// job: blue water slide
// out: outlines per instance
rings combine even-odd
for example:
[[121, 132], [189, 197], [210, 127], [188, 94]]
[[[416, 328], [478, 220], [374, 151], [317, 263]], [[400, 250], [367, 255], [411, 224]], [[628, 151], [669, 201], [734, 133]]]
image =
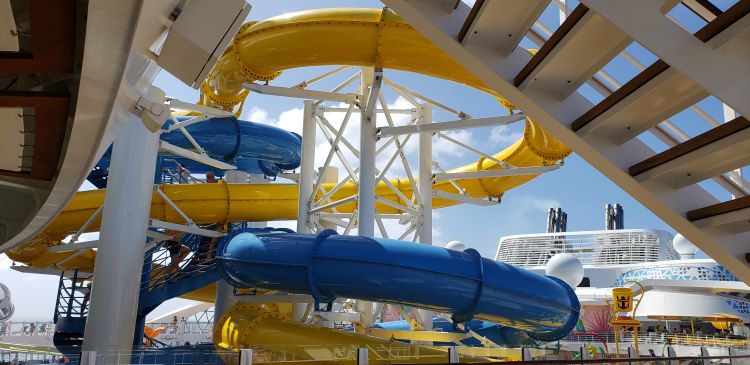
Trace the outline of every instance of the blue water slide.
[[522, 330], [535, 339], [553, 341], [562, 338], [574, 328], [579, 316], [580, 305], [573, 289], [560, 280], [482, 257], [476, 250], [471, 249], [461, 252], [433, 246], [387, 239], [352, 236], [340, 236], [330, 229], [317, 235], [301, 234], [254, 234], [240, 230], [223, 238], [217, 252], [217, 266], [223, 278], [236, 287], [247, 288], [251, 287], [312, 295], [317, 303], [331, 302], [336, 298], [354, 298], [372, 301], [413, 306], [451, 314], [454, 322], [464, 322], [475, 318]]
[[[274, 176], [283, 170], [293, 170], [299, 166], [301, 158], [301, 136], [273, 126], [241, 120], [231, 118], [211, 118], [205, 121], [184, 127], [210, 157], [236, 166], [238, 170], [250, 173], [262, 173], [268, 176]], [[218, 177], [223, 175], [223, 171], [195, 161], [170, 154], [160, 153], [160, 157], [174, 160], [193, 172], [202, 173], [213, 170]], [[99, 187], [106, 184], [105, 176], [108, 169], [111, 152], [111, 147], [98, 163], [96, 168], [89, 177], [90, 181]], [[188, 138], [178, 130], [161, 134], [161, 140], [189, 150], [195, 150]], [[162, 128], [166, 129], [174, 123], [170, 120]], [[179, 117], [178, 121], [186, 121], [190, 117]]]

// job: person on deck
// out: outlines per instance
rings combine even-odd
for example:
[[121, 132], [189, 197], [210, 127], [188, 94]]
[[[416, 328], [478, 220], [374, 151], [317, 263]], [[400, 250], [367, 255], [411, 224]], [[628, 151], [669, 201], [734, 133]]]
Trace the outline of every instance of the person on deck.
[[170, 255], [170, 263], [167, 268], [166, 273], [167, 275], [176, 272], [179, 268], [179, 264], [188, 256], [191, 251], [189, 247], [186, 246], [175, 240], [168, 240], [165, 244], [165, 248], [169, 251]]

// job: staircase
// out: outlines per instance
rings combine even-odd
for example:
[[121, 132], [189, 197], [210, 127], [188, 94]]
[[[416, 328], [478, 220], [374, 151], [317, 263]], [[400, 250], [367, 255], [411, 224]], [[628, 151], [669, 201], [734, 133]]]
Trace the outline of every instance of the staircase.
[[[503, 96], [661, 218], [745, 282], [750, 281], [750, 195], [750, 184], [735, 171], [750, 164], [750, 85], [750, 74], [747, 69], [750, 52], [750, 0], [740, 0], [723, 10], [708, 0], [583, 0], [573, 9], [566, 9], [564, 1], [534, 0], [517, 1], [403, 0], [383, 0], [386, 4], [427, 38]], [[710, 130], [691, 137], [668, 119], [683, 111], [693, 111], [706, 121]], [[695, 103], [713, 95], [740, 115], [718, 122]], [[635, 65], [641, 72], [622, 85], [602, 68], [616, 59]], [[636, 42], [659, 58], [650, 65], [642, 64], [625, 49]], [[550, 8], [565, 9], [565, 20], [555, 28], [540, 19], [542, 12]], [[672, 11], [689, 11], [701, 25], [697, 31], [687, 31]], [[668, 146], [665, 151], [656, 151], [646, 143], [647, 131]], [[727, 191], [714, 196], [697, 183], [711, 180]], [[604, 99], [588, 98], [578, 90], [586, 84]], [[523, 40], [536, 43], [539, 51], [534, 54], [519, 46]]]
[[[179, 242], [190, 249], [190, 253], [176, 267], [175, 272], [170, 272], [169, 266], [171, 262], [169, 251], [165, 249], [166, 241], [160, 242], [147, 250], [144, 259], [144, 269], [142, 275], [137, 316], [142, 319], [163, 302], [201, 288], [219, 280], [219, 275], [216, 269], [214, 256], [217, 242], [205, 237], [194, 235], [184, 235]], [[88, 312], [88, 299], [89, 285], [93, 278], [92, 274], [74, 270], [62, 272], [60, 278], [54, 315], [55, 329], [53, 342], [58, 351], [71, 358], [77, 358], [81, 351]], [[157, 342], [150, 338], [152, 345]]]
[[90, 280], [92, 275], [87, 273], [81, 273], [77, 270], [63, 272], [60, 276], [57, 297], [53, 319], [55, 326], [55, 331], [53, 337], [53, 344], [61, 353], [68, 357], [73, 357], [77, 358], [80, 353], [88, 310], [88, 296]]

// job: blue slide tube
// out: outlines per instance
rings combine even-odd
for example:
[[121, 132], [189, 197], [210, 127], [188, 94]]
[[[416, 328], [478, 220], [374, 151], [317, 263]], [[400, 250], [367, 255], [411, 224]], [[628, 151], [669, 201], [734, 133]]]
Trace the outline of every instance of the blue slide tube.
[[476, 250], [471, 249], [461, 252], [428, 245], [385, 239], [354, 236], [340, 236], [328, 229], [318, 235], [300, 234], [278, 234], [256, 235], [240, 230], [224, 238], [217, 251], [218, 268], [223, 278], [232, 285], [243, 288], [258, 288], [313, 295], [317, 303], [330, 302], [339, 297], [413, 306], [451, 314], [455, 322], [462, 322], [475, 318], [522, 330], [535, 339], [552, 341], [562, 338], [574, 328], [579, 316], [580, 305], [573, 289], [559, 279], [538, 274], [516, 267], [481, 257]]
[[[301, 136], [273, 126], [241, 120], [231, 117], [227, 118], [211, 118], [205, 121], [190, 125], [185, 128], [210, 157], [236, 166], [238, 170], [250, 173], [262, 173], [268, 176], [275, 176], [282, 170], [292, 170], [299, 167], [301, 159]], [[208, 171], [214, 171], [217, 176], [223, 176], [224, 171], [215, 168], [189, 159], [173, 155], [160, 153], [161, 157], [173, 159], [195, 173], [204, 173]], [[186, 136], [179, 131], [161, 134], [160, 139], [174, 145], [190, 150], [196, 150]], [[106, 186], [106, 179], [96, 178], [103, 173], [96, 171], [89, 176], [89, 181], [101, 189]], [[97, 170], [107, 171], [111, 154], [111, 147], [100, 160], [97, 165]], [[170, 120], [163, 126], [164, 130], [174, 123]], [[184, 121], [192, 117], [179, 117], [177, 121]]]

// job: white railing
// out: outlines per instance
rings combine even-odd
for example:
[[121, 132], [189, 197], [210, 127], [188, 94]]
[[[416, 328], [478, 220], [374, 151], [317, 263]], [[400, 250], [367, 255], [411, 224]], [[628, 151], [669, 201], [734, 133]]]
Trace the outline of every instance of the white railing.
[[[750, 340], [743, 338], [733, 338], [722, 335], [697, 335], [678, 333], [638, 333], [638, 344], [665, 344], [678, 345], [701, 346], [729, 347], [746, 348], [750, 345]], [[571, 333], [565, 337], [562, 341], [569, 342], [592, 343], [615, 343], [615, 338], [614, 333]], [[630, 333], [622, 333], [617, 340], [621, 343], [634, 343], [636, 338]]]
[[501, 238], [496, 256], [496, 260], [524, 267], [544, 266], [551, 257], [559, 253], [571, 253], [580, 259], [583, 264], [597, 265], [630, 264], [678, 259], [679, 256], [671, 244], [671, 235], [665, 231], [638, 229], [625, 229], [621, 230], [563, 232], [508, 236]]
[[54, 334], [54, 323], [42, 321], [20, 321], [18, 322], [0, 322], [0, 336], [48, 336]]

